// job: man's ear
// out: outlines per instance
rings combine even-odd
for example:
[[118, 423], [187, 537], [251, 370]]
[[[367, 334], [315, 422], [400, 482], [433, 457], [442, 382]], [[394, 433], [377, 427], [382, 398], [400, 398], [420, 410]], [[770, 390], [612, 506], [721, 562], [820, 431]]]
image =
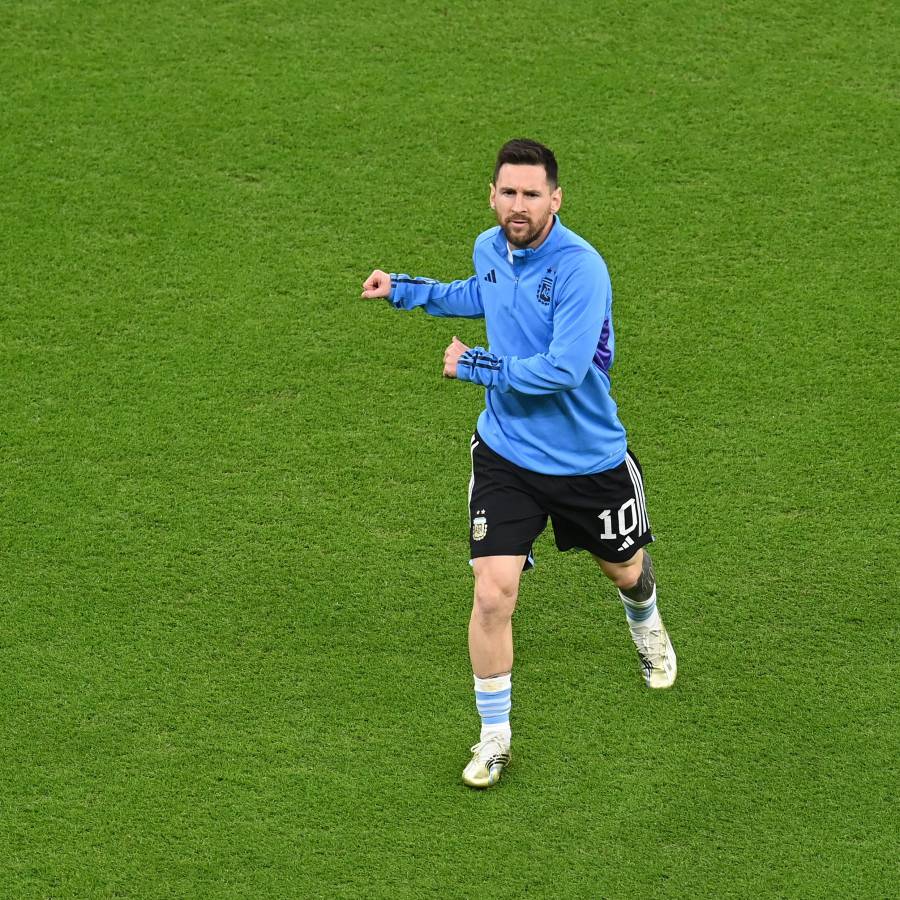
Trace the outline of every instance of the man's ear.
[[495, 186], [492, 181], [490, 184], [489, 202], [491, 210], [495, 209], [496, 190]]
[[551, 193], [551, 212], [555, 215], [559, 210], [562, 203], [562, 187], [558, 187]]

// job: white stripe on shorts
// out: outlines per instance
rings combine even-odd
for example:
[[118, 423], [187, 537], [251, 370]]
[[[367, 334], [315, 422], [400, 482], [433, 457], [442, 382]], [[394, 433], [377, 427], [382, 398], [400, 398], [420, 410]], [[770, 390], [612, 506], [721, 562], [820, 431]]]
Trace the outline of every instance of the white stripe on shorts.
[[473, 434], [470, 445], [471, 469], [470, 481], [468, 491], [468, 506], [471, 507], [471, 501], [474, 488], [475, 475], [474, 474], [474, 451], [479, 445], [480, 442], [476, 441], [475, 437]]
[[642, 534], [649, 529], [649, 523], [642, 480], [637, 464], [629, 452], [627, 450], [625, 460], [634, 488], [638, 512], [638, 517], [639, 527], [638, 534]]

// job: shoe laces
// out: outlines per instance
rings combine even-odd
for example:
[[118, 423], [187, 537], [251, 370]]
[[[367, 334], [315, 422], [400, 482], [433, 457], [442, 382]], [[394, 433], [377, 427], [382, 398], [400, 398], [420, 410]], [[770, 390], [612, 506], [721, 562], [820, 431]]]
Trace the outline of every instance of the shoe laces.
[[[508, 753], [508, 748], [499, 737], [489, 737], [478, 742], [470, 748], [471, 752], [485, 758], [492, 755]], [[489, 745], [496, 749], [488, 752]]]
[[644, 653], [648, 655], [662, 655], [665, 653], [667, 633], [664, 628], [644, 628], [639, 626], [638, 628], [632, 628], [632, 636], [639, 649]]

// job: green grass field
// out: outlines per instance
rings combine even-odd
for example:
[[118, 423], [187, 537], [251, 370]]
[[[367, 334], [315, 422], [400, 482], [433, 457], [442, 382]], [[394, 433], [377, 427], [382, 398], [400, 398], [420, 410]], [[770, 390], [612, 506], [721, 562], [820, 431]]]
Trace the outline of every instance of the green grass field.
[[[523, 3], [504, 8], [481, 2], [21, 2], [0, 8], [0, 613], [0, 897], [599, 898], [896, 897], [898, 878], [897, 552], [897, 153], [900, 16], [889, 2]], [[521, 134], [546, 141], [560, 158], [565, 223], [600, 248], [613, 276], [617, 338], [614, 392], [646, 476], [662, 608], [679, 654], [679, 681], [669, 693], [644, 689], [620, 607], [585, 555], [558, 555], [546, 533], [517, 610], [513, 767], [495, 790], [473, 793], [458, 781], [477, 729], [465, 637], [472, 585], [467, 559], [468, 440], [483, 399], [475, 386], [440, 379], [442, 350], [455, 332], [468, 344], [485, 340], [482, 322], [436, 320], [358, 299], [361, 282], [374, 266], [449, 280], [470, 275], [472, 239], [492, 223], [486, 192], [497, 146]]]

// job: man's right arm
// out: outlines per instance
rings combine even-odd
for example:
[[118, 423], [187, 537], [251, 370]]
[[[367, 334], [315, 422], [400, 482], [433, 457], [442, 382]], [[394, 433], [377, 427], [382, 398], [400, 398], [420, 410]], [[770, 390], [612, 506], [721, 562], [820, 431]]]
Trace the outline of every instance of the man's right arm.
[[397, 309], [411, 310], [420, 307], [427, 313], [434, 316], [478, 318], [485, 314], [477, 276], [472, 275], [469, 279], [443, 283], [427, 278], [414, 278], [404, 274], [396, 274], [375, 270], [363, 284], [362, 298], [385, 298]]

